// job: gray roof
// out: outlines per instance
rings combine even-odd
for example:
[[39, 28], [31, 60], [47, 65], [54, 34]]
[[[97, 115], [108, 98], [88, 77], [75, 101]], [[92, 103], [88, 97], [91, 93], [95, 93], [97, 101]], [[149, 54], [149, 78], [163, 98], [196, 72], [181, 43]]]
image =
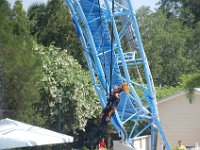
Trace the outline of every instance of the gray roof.
[[[166, 97], [159, 100], [158, 99], [158, 104], [159, 104], [172, 99], [179, 96], [186, 95], [187, 93], [187, 91], [180, 91], [182, 92], [178, 92], [169, 96]], [[196, 94], [200, 94], [200, 88], [195, 88], [195, 92]]]

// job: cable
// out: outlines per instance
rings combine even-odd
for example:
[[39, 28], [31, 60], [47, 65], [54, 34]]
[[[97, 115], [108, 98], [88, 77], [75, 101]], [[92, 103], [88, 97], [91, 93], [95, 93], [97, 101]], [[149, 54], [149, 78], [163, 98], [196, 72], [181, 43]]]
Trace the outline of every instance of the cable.
[[[111, 54], [110, 59], [111, 57], [110, 64], [110, 97], [111, 97], [112, 83], [112, 72], [113, 58], [113, 52], [114, 44], [113, 46], [114, 40], [114, 32], [113, 27], [114, 21], [112, 20], [114, 20], [112, 17], [111, 26]], [[114, 12], [114, 0], [112, 0], [112, 15]]]
[[105, 88], [106, 92], [106, 98], [108, 95], [107, 82], [106, 67], [105, 51], [104, 48], [104, 32], [101, 31], [103, 31], [102, 24], [101, 9], [100, 4], [100, 0], [98, 0], [99, 11], [100, 21], [100, 28], [102, 35], [102, 47], [103, 51], [104, 65], [104, 73], [106, 81], [106, 86], [105, 84], [106, 88], [105, 86], [106, 90]]

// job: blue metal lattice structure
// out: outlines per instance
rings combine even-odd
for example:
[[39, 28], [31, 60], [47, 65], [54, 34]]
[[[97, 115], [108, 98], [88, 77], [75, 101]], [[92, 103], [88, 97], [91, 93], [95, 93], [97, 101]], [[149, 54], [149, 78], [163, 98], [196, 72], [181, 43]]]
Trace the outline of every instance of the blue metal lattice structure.
[[[156, 99], [152, 77], [149, 68], [146, 56], [143, 47], [140, 35], [133, 5], [131, 0], [117, 0], [113, 1], [109, 0], [65, 0], [70, 10], [73, 21], [78, 35], [81, 41], [83, 47], [94, 86], [103, 108], [106, 106], [109, 91], [108, 89], [127, 81], [130, 86], [130, 92], [120, 94], [120, 102], [117, 107], [117, 111], [111, 120], [111, 122], [126, 144], [133, 146], [132, 141], [146, 130], [150, 128], [151, 130], [151, 150], [155, 150], [156, 133], [159, 132], [160, 134], [166, 149], [171, 150], [161, 127], [158, 115]], [[136, 128], [139, 121], [144, 121], [148, 124], [144, 128], [136, 132]], [[127, 132], [125, 128], [126, 123], [131, 121], [132, 125], [132, 131]]]

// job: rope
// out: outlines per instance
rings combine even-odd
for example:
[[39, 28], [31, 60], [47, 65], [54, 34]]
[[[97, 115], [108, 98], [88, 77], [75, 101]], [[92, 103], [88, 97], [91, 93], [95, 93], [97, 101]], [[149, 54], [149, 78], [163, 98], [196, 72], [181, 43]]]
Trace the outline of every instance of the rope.
[[[114, 45], [113, 47], [114, 39], [114, 35], [113, 26], [114, 22], [112, 17], [111, 28], [111, 55], [110, 59], [111, 57], [110, 64], [110, 97], [111, 97], [112, 83], [112, 71], [113, 57], [113, 51]], [[112, 15], [114, 12], [114, 0], [112, 0]]]
[[105, 89], [106, 91], [106, 98], [108, 96], [108, 92], [107, 85], [108, 82], [107, 82], [106, 67], [105, 51], [104, 48], [104, 34], [102, 26], [102, 18], [101, 13], [100, 0], [98, 0], [99, 11], [100, 21], [100, 28], [102, 35], [102, 44], [103, 52], [104, 64], [103, 68], [104, 66], [104, 73], [106, 81]]

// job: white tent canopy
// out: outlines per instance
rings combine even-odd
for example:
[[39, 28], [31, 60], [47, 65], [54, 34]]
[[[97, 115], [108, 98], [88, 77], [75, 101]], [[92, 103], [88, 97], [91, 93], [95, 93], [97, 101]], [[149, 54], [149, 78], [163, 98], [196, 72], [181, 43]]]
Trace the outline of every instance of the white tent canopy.
[[35, 146], [42, 145], [54, 144], [65, 143], [73, 142], [73, 137], [63, 134], [58, 133], [53, 131], [42, 128], [27, 124], [17, 121], [13, 120], [6, 118], [8, 119], [2, 119], [0, 122], [0, 149], [5, 149], [21, 147]]

